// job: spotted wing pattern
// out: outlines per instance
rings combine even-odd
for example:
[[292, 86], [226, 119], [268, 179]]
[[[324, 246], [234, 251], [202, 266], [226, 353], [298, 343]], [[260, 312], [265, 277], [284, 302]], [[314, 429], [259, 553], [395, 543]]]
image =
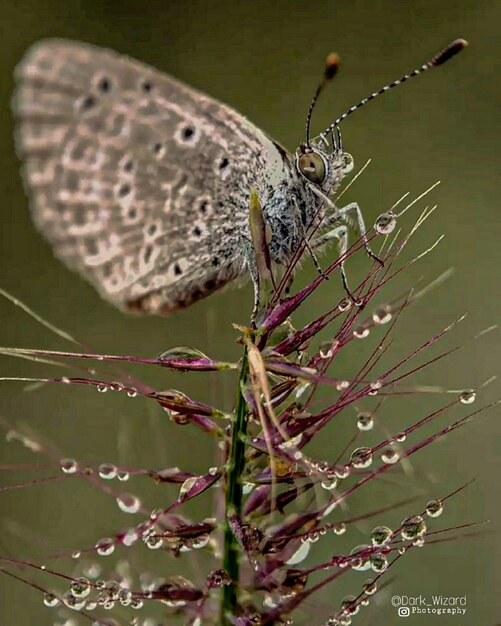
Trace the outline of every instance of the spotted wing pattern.
[[52, 245], [57, 256], [91, 282], [104, 298], [121, 308], [151, 313], [164, 313], [188, 305], [246, 271], [241, 242], [247, 223], [247, 207], [250, 187], [261, 188], [288, 176], [289, 160], [283, 152], [258, 129], [233, 110], [170, 77], [128, 57], [79, 42], [48, 40], [34, 44], [16, 70], [18, 85], [13, 104], [17, 125], [16, 141], [35, 224]]

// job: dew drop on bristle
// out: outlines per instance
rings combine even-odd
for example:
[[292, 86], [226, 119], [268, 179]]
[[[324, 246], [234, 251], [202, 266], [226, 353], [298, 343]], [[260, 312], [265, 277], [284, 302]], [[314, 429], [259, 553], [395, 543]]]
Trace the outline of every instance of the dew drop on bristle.
[[392, 320], [392, 314], [389, 306], [387, 304], [386, 306], [380, 307], [375, 310], [372, 315], [373, 320], [375, 324], [381, 325], [386, 324]]
[[398, 462], [400, 457], [398, 452], [395, 449], [391, 448], [387, 448], [382, 452], [381, 457], [382, 461], [387, 464], [394, 464]]
[[383, 213], [379, 215], [374, 224], [374, 228], [377, 233], [381, 235], [387, 235], [393, 232], [396, 226], [397, 220], [396, 215], [392, 211], [388, 211]]
[[401, 525], [401, 535], [404, 540], [410, 540], [412, 541], [426, 533], [427, 528], [424, 520], [421, 515], [417, 515], [404, 519]]
[[348, 298], [343, 298], [338, 304], [338, 309], [340, 312], [344, 312], [348, 310], [352, 307], [352, 301]]
[[363, 339], [369, 336], [370, 332], [369, 328], [365, 327], [360, 327], [353, 330], [353, 336], [358, 339]]
[[334, 534], [338, 535], [343, 535], [346, 531], [347, 528], [345, 523], [343, 522], [339, 522], [341, 523], [336, 524], [333, 526], [333, 530]]
[[108, 480], [114, 479], [117, 475], [117, 469], [115, 465], [106, 463], [104, 463], [99, 466], [98, 471], [99, 476], [103, 479]]
[[70, 590], [71, 594], [77, 598], [86, 598], [90, 593], [91, 589], [91, 585], [89, 581], [85, 578], [78, 578], [73, 581], [70, 586]]
[[363, 590], [365, 594], [370, 596], [376, 593], [377, 589], [377, 583], [371, 579], [366, 580], [363, 585]]
[[350, 563], [352, 569], [358, 571], [367, 571], [370, 567], [370, 559], [368, 555], [358, 553], [365, 552], [370, 549], [370, 546], [366, 544], [361, 544], [352, 549], [350, 553], [351, 558]]
[[353, 450], [350, 458], [350, 462], [353, 468], [358, 469], [366, 469], [372, 464], [373, 458], [372, 449], [365, 447], [360, 447]]
[[121, 510], [126, 513], [133, 514], [138, 512], [141, 505], [140, 501], [137, 497], [132, 494], [128, 493], [121, 493], [116, 499], [118, 505]]
[[102, 538], [95, 544], [96, 552], [101, 556], [109, 556], [114, 552], [115, 548], [115, 544], [113, 538]]
[[60, 600], [53, 594], [46, 592], [43, 596], [43, 601], [44, 605], [50, 608], [53, 608], [59, 606], [60, 602]]
[[97, 391], [101, 393], [105, 393], [108, 391], [108, 387], [107, 385], [99, 384], [101, 385], [97, 385]]
[[467, 405], [471, 404], [475, 401], [476, 397], [476, 392], [473, 390], [466, 390], [462, 392], [461, 392], [459, 396], [459, 401], [463, 404]]
[[373, 429], [374, 425], [374, 420], [372, 414], [367, 412], [361, 412], [357, 417], [357, 426], [360, 431], [368, 431]]
[[384, 554], [378, 553], [373, 553], [370, 558], [370, 566], [373, 571], [377, 573], [381, 573], [385, 571], [388, 567], [388, 562], [387, 558]]
[[124, 482], [128, 481], [130, 477], [130, 476], [129, 472], [125, 471], [117, 471], [117, 477], [119, 481]]
[[436, 518], [442, 514], [443, 510], [443, 503], [439, 500], [432, 500], [427, 503], [426, 508], [426, 513], [429, 517]]
[[381, 525], [374, 528], [371, 533], [371, 541], [373, 545], [379, 547], [384, 545], [388, 543], [391, 539], [392, 535], [392, 531], [389, 527]]
[[79, 467], [77, 462], [75, 459], [67, 458], [63, 458], [60, 462], [60, 466], [62, 471], [66, 474], [73, 474], [77, 472]]

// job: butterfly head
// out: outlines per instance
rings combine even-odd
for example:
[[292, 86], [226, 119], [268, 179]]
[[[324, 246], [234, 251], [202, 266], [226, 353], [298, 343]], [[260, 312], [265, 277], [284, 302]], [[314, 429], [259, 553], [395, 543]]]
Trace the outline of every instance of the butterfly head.
[[341, 136], [338, 129], [336, 135], [332, 134], [332, 148], [325, 138], [321, 137], [319, 141], [301, 145], [296, 152], [295, 165], [299, 177], [309, 184], [317, 187], [326, 192], [330, 191], [335, 188], [344, 176], [353, 170], [354, 164], [353, 157], [342, 149]]
[[353, 158], [343, 150], [340, 128], [340, 124], [357, 110], [376, 98], [412, 78], [444, 63], [466, 47], [468, 43], [463, 39], [456, 39], [445, 48], [425, 63], [400, 78], [385, 85], [361, 100], [335, 119], [317, 138], [311, 140], [310, 135], [312, 114], [320, 95], [337, 73], [340, 65], [339, 57], [333, 53], [328, 56], [322, 77], [311, 102], [306, 121], [306, 141], [298, 149], [296, 153], [296, 168], [299, 175], [311, 185], [320, 187], [322, 191], [328, 191], [334, 189], [340, 181], [342, 177], [353, 169]]

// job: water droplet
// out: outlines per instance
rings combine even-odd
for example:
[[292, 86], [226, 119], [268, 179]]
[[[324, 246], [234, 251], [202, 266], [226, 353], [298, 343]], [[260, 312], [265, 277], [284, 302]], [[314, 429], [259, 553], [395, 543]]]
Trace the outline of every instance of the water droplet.
[[133, 389], [129, 389], [127, 392], [127, 396], [131, 398], [135, 398], [137, 395], [137, 390]]
[[421, 515], [416, 515], [403, 520], [400, 531], [401, 535], [404, 540], [413, 540], [421, 536], [426, 533], [426, 524], [424, 520]]
[[364, 431], [368, 431], [372, 429], [374, 425], [374, 421], [372, 413], [367, 412], [363, 412], [358, 414], [357, 419], [357, 426], [359, 430]]
[[362, 339], [367, 337], [368, 335], [369, 337], [370, 332], [369, 328], [365, 327], [359, 327], [353, 330], [353, 336], [358, 339]]
[[370, 569], [370, 562], [369, 555], [363, 554], [359, 554], [365, 552], [370, 549], [370, 546], [366, 544], [362, 544], [357, 546], [351, 550], [350, 554], [353, 558], [350, 559], [351, 568], [357, 571], [364, 571]]
[[371, 579], [366, 580], [363, 585], [363, 590], [365, 594], [370, 596], [376, 593], [377, 589], [377, 583]]
[[109, 480], [114, 479], [117, 475], [117, 469], [115, 465], [107, 463], [104, 463], [99, 466], [98, 470], [99, 476], [103, 479]]
[[400, 443], [403, 443], [406, 439], [406, 433], [404, 432], [400, 432], [402, 433], [397, 434], [395, 438], [396, 441]]
[[60, 466], [62, 471], [67, 474], [73, 474], [77, 472], [78, 470], [78, 464], [76, 460], [75, 459], [67, 458], [63, 458], [60, 462]]
[[462, 392], [461, 392], [459, 396], [459, 399], [461, 403], [467, 405], [471, 404], [475, 401], [476, 397], [476, 392], [473, 390], [466, 390]]
[[81, 552], [77, 550], [77, 551], [72, 552], [71, 557], [74, 559], [79, 559], [81, 555]]
[[210, 467], [208, 471], [209, 475], [214, 476], [217, 474], [218, 470], [218, 468], [216, 467]]
[[125, 546], [129, 547], [136, 543], [138, 540], [140, 536], [139, 532], [134, 528], [129, 528], [125, 533], [122, 538], [122, 542]]
[[70, 590], [73, 596], [80, 598], [84, 598], [88, 596], [91, 589], [91, 585], [89, 581], [85, 578], [79, 578], [72, 581], [70, 586]]
[[43, 597], [43, 601], [44, 605], [50, 608], [52, 608], [56, 607], [60, 604], [60, 600], [53, 594], [46, 592], [48, 593], [44, 593]]
[[373, 396], [377, 395], [379, 391], [382, 387], [383, 386], [381, 381], [379, 380], [375, 380], [377, 381], [374, 381], [369, 384], [369, 388], [368, 395]]
[[372, 316], [373, 320], [376, 324], [381, 325], [388, 323], [392, 319], [392, 315], [391, 310], [389, 305], [385, 305], [378, 308], [374, 311]]
[[392, 536], [392, 531], [389, 527], [381, 525], [374, 528], [371, 533], [371, 540], [373, 545], [379, 547], [384, 545], [388, 543]]
[[340, 380], [336, 382], [336, 389], [339, 391], [345, 390], [345, 389], [349, 388], [350, 384], [351, 383], [347, 380]]
[[128, 481], [130, 477], [130, 476], [129, 472], [121, 470], [117, 472], [117, 477], [119, 481], [124, 482]]
[[343, 522], [339, 522], [341, 523], [338, 523], [333, 526], [333, 530], [334, 534], [339, 535], [343, 535], [346, 531], [347, 528], [345, 523]]
[[400, 457], [399, 458], [399, 453], [393, 448], [386, 448], [388, 449], [384, 450], [381, 456], [382, 461], [387, 464], [394, 464], [398, 462]]
[[337, 487], [339, 480], [336, 476], [330, 473], [329, 473], [322, 479], [321, 484], [322, 488], [328, 491], [334, 490]]
[[115, 544], [113, 538], [103, 538], [98, 541], [95, 545], [96, 550], [98, 554], [102, 556], [106, 556], [110, 555], [114, 552], [115, 548]]
[[426, 508], [426, 512], [428, 516], [434, 518], [438, 517], [442, 514], [443, 510], [443, 503], [439, 500], [432, 500], [427, 503]]
[[338, 305], [338, 309], [340, 312], [344, 312], [348, 310], [352, 307], [352, 303], [351, 299], [347, 298], [345, 298], [340, 301]]
[[348, 595], [341, 601], [341, 608], [343, 612], [347, 615], [354, 615], [359, 612], [359, 607], [357, 601], [357, 597], [353, 595]]
[[393, 448], [386, 448], [381, 455], [381, 460], [389, 465], [393, 465], [393, 464], [398, 462], [400, 458], [400, 456], [397, 451]]
[[137, 597], [135, 597], [131, 599], [130, 606], [133, 609], [138, 610], [142, 608], [144, 603], [142, 599]]
[[62, 599], [65, 606], [70, 609], [78, 611], [84, 608], [86, 603], [85, 599], [76, 597], [69, 592], [64, 594]]
[[97, 386], [97, 391], [101, 393], [106, 393], [108, 390], [108, 385], [100, 384], [98, 385]]
[[388, 567], [388, 561], [386, 556], [380, 553], [373, 553], [370, 558], [370, 566], [373, 571], [377, 573], [381, 573], [385, 571]]
[[350, 458], [350, 462], [353, 468], [358, 469], [363, 469], [367, 468], [372, 464], [373, 458], [372, 449], [365, 447], [360, 447], [353, 450]]
[[141, 505], [140, 501], [137, 497], [132, 494], [128, 493], [121, 493], [116, 499], [118, 505], [121, 510], [126, 513], [133, 514], [138, 512]]
[[350, 467], [347, 465], [343, 465], [339, 466], [336, 466], [334, 470], [335, 475], [340, 479], [344, 479], [348, 477], [350, 473]]
[[159, 535], [154, 535], [148, 537], [144, 539], [144, 542], [149, 549], [153, 550], [160, 549], [163, 545], [163, 538]]
[[388, 211], [383, 213], [379, 215], [375, 222], [374, 226], [375, 230], [378, 234], [384, 235], [388, 235], [395, 229], [397, 221], [396, 215], [392, 211]]

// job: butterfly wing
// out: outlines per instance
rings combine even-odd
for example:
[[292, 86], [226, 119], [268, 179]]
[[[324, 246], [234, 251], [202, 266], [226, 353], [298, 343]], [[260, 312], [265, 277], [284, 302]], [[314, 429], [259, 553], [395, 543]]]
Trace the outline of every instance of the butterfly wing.
[[290, 160], [280, 148], [237, 112], [158, 71], [132, 59], [79, 42], [48, 40], [34, 44], [16, 70], [18, 87], [12, 104], [17, 122], [16, 142], [35, 223], [52, 245], [57, 256], [92, 283], [104, 298], [121, 308], [151, 313], [165, 313], [196, 301], [246, 271], [241, 239], [247, 227], [249, 188], [265, 189], [290, 176]]

